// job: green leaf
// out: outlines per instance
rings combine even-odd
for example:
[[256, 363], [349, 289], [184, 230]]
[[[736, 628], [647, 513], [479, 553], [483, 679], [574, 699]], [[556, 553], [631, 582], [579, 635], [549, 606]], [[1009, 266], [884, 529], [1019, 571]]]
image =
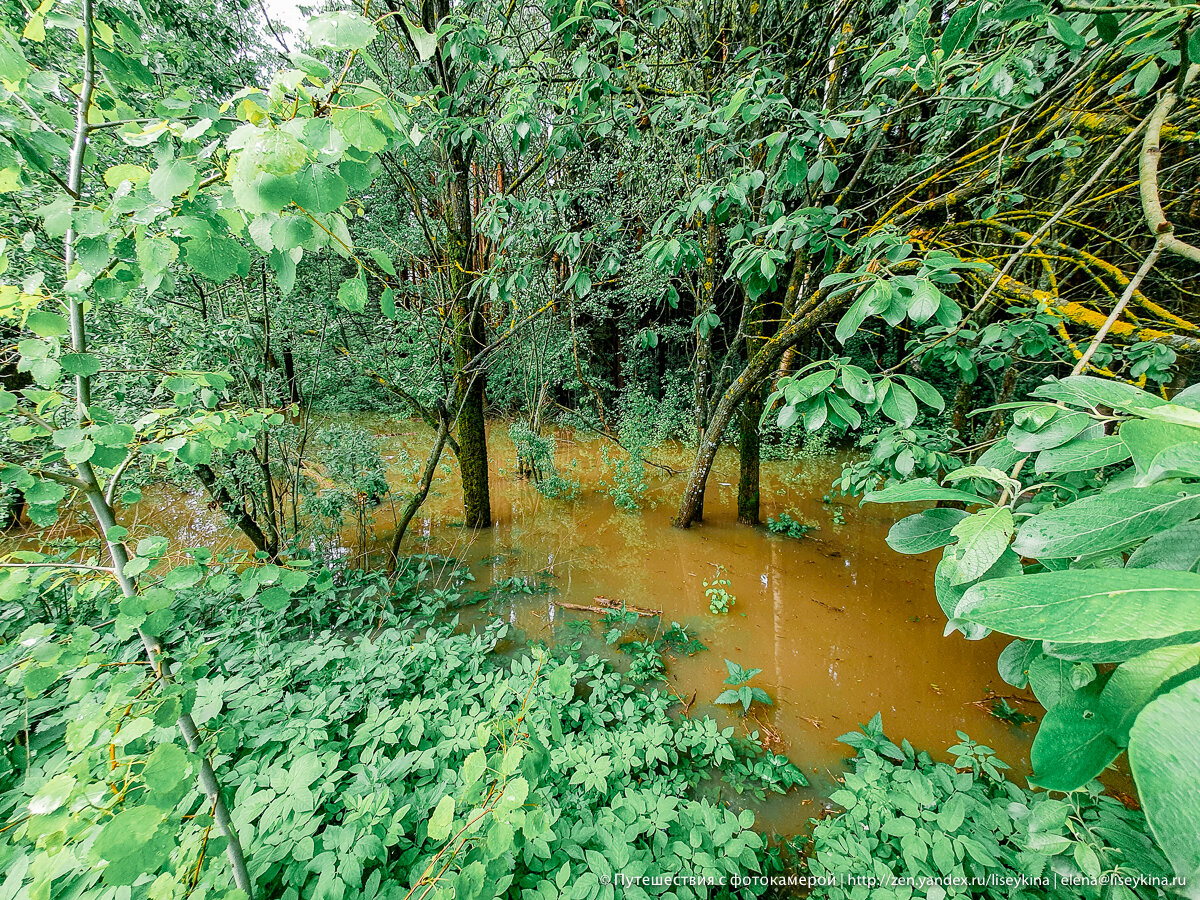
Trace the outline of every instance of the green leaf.
[[339, 108], [334, 111], [332, 118], [335, 125], [351, 146], [370, 153], [378, 153], [387, 148], [388, 140], [381, 132], [375, 119], [368, 110], [355, 108]]
[[1200, 731], [1200, 681], [1192, 680], [1157, 698], [1140, 713], [1130, 732], [1129, 757], [1131, 768], [1149, 824], [1158, 844], [1170, 861], [1177, 875], [1189, 884], [1189, 894], [1195, 897], [1194, 886], [1200, 882], [1200, 841], [1195, 840], [1200, 831], [1200, 798], [1195, 788], [1195, 775], [1200, 769], [1200, 741], [1195, 740]]
[[1009, 430], [1008, 438], [1017, 451], [1024, 453], [1031, 453], [1060, 446], [1077, 437], [1084, 429], [1093, 424], [1094, 420], [1089, 414], [1076, 411], [1058, 411], [1049, 422], [1035, 431], [1026, 430], [1014, 424]]
[[195, 167], [183, 160], [173, 159], [159, 166], [150, 177], [148, 186], [151, 193], [158, 201], [165, 203], [170, 202], [173, 198], [187, 191], [196, 182], [197, 174]]
[[1092, 376], [1076, 375], [1049, 382], [1033, 390], [1032, 395], [1054, 401], [1062, 401], [1090, 407], [1109, 407], [1114, 410], [1128, 412], [1133, 409], [1151, 408], [1167, 404], [1163, 400], [1130, 384]]
[[1154, 59], [1148, 59], [1139, 70], [1133, 82], [1134, 91], [1138, 96], [1143, 97], [1149, 94], [1159, 79], [1160, 71]]
[[94, 355], [87, 353], [65, 353], [59, 360], [61, 366], [68, 374], [87, 377], [97, 374], [101, 367], [99, 361]]
[[337, 297], [339, 304], [351, 312], [360, 313], [365, 312], [367, 297], [367, 289], [365, 281], [359, 277], [352, 277], [343, 281], [338, 290]]
[[347, 201], [348, 191], [345, 181], [333, 170], [317, 164], [309, 164], [300, 169], [294, 176], [295, 181], [293, 195], [294, 202], [309, 213], [326, 214], [334, 212]]
[[1191, 521], [1175, 527], [1150, 538], [1133, 552], [1126, 563], [1126, 568], [1152, 568], [1182, 571], [1195, 571], [1200, 564], [1200, 521]]
[[956, 523], [951, 532], [957, 538], [956, 553], [957, 569], [953, 583], [960, 584], [976, 580], [988, 571], [1008, 546], [1014, 531], [1014, 522], [1011, 510], [1006, 506], [986, 508]]
[[1131, 454], [1129, 448], [1119, 436], [1104, 436], [1099, 438], [1074, 440], [1062, 445], [1041, 451], [1036, 458], [1034, 468], [1036, 474], [1081, 472], [1101, 468], [1119, 463], [1129, 459]]
[[1096, 713], [1094, 691], [1085, 689], [1047, 711], [1040, 724], [1030, 754], [1032, 768], [1031, 783], [1048, 790], [1070, 791], [1081, 787], [1101, 773], [1120, 753], [1121, 749], [1107, 732], [1104, 718]]
[[286, 607], [291, 601], [291, 597], [289, 593], [285, 588], [276, 586], [268, 589], [258, 594], [257, 598], [264, 608], [270, 611], [275, 612], [279, 611]]
[[943, 411], [945, 407], [945, 402], [942, 396], [928, 383], [920, 379], [902, 374], [897, 376], [919, 401], [939, 412]]
[[406, 30], [410, 37], [421, 61], [426, 61], [432, 58], [437, 48], [437, 39], [435, 35], [428, 32], [405, 15], [403, 19]]
[[381, 310], [385, 317], [391, 320], [395, 320], [397, 315], [396, 310], [394, 291], [389, 287], [384, 289], [381, 295]]
[[455, 799], [450, 795], [444, 795], [437, 804], [429, 820], [427, 830], [428, 837], [434, 841], [444, 841], [449, 835], [453, 821], [455, 809]]
[[998, 672], [1005, 682], [1019, 689], [1025, 688], [1029, 682], [1029, 673], [1032, 660], [1040, 657], [1041, 648], [1039, 643], [1017, 639], [1009, 643], [999, 656], [997, 663]]
[[1200, 478], [1200, 440], [1187, 443], [1181, 443], [1165, 448], [1156, 455], [1139, 483], [1144, 484], [1170, 479], [1180, 478], [1193, 479]]
[[377, 30], [373, 24], [357, 12], [347, 11], [337, 11], [316, 16], [308, 20], [304, 29], [310, 45], [317, 48], [325, 48], [336, 51], [363, 50], [377, 37]]
[[881, 312], [890, 304], [891, 290], [882, 280], [874, 280], [852, 304], [839, 322], [835, 330], [835, 338], [844, 345], [857, 331], [866, 319]]
[[1200, 432], [1186, 426], [1151, 420], [1134, 420], [1123, 423], [1119, 433], [1121, 439], [1129, 449], [1139, 474], [1145, 475], [1156, 457], [1164, 450], [1177, 444], [1194, 442], [1200, 439]]
[[897, 503], [946, 500], [954, 500], [977, 504], [985, 502], [979, 496], [955, 489], [940, 486], [931, 478], [922, 478], [896, 484], [888, 485], [881, 489], [867, 493], [861, 503]]
[[880, 407], [883, 413], [890, 419], [903, 427], [907, 427], [913, 423], [918, 413], [917, 405], [913, 396], [908, 390], [893, 382], [889, 385]]
[[1162, 570], [1087, 569], [1045, 573], [993, 580], [971, 587], [955, 610], [954, 618], [977, 623], [1013, 636], [1053, 641], [1087, 643], [1166, 637], [1187, 631], [1200, 630], [1200, 575]]
[[249, 271], [249, 254], [240, 243], [209, 228], [210, 229], [188, 240], [184, 246], [185, 260], [193, 269], [206, 278], [217, 283], [223, 282], [242, 271]]
[[186, 751], [174, 744], [161, 744], [150, 754], [142, 771], [142, 777], [151, 794], [171, 798], [181, 785], [190, 784], [191, 774], [191, 766]]
[[[958, 562], [952, 550], [948, 549], [935, 570], [934, 583], [936, 599], [949, 621], [946, 629], [947, 635], [955, 630], [961, 631], [968, 640], [977, 640], [986, 636], [988, 629], [982, 624], [959, 621], [955, 613], [972, 584], [958, 579]], [[1022, 570], [1019, 557], [1009, 549], [1005, 549], [990, 569], [982, 575], [979, 584], [1000, 579], [1019, 576]]]
[[978, 23], [977, 15], [981, 4], [977, 2], [969, 6], [961, 7], [952, 15], [940, 39], [940, 47], [946, 57], [961, 49], [967, 49], [974, 37]]
[[1077, 51], [1086, 48], [1086, 40], [1076, 32], [1067, 20], [1059, 16], [1051, 14], [1047, 18], [1051, 33], [1070, 49]]
[[67, 334], [69, 327], [68, 319], [60, 314], [40, 309], [35, 309], [27, 315], [26, 326], [40, 337], [62, 336]]
[[1086, 555], [1095, 555], [1128, 547], [1152, 535], [1200, 515], [1200, 492], [1164, 484], [1147, 487], [1122, 489], [1086, 497], [1073, 503], [1034, 516], [1023, 524], [1013, 548], [1023, 556], [1039, 559], [1070, 558]]
[[1192, 643], [1158, 648], [1124, 662], [1112, 673], [1100, 696], [1099, 710], [1106, 719], [1108, 729], [1116, 741], [1123, 746], [1128, 743], [1130, 730], [1136, 717], [1145, 706], [1157, 696], [1168, 682], [1181, 674], [1200, 666], [1200, 644]]

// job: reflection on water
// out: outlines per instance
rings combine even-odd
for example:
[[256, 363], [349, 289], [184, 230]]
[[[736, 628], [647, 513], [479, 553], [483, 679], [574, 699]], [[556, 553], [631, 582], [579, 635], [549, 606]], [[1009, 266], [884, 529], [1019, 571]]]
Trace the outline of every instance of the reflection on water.
[[[736, 454], [726, 449], [719, 455], [708, 488], [704, 522], [685, 532], [669, 526], [684, 476], [667, 477], [648, 469], [649, 488], [641, 513], [621, 512], [597, 484], [605, 469], [599, 441], [559, 433], [556, 454], [559, 467], [583, 481], [576, 501], [548, 500], [517, 475], [515, 451], [502, 426], [490, 431], [494, 528], [476, 533], [462, 529], [457, 474], [451, 457], [405, 540], [404, 551], [454, 555], [471, 565], [479, 589], [515, 576], [549, 582], [554, 591], [512, 599], [503, 614], [534, 639], [578, 639], [573, 621], [599, 618], [594, 614], [558, 608], [554, 601], [594, 606], [598, 597], [663, 611], [663, 626], [677, 620], [709, 647], [709, 652], [671, 659], [667, 670], [674, 690], [726, 724], [744, 725], [738, 716], [710, 702], [723, 689], [724, 659], [764, 670], [754, 681], [775, 699], [775, 707], [756, 713], [780, 733], [787, 753], [814, 781], [812, 790], [766, 804], [767, 824], [789, 832], [813, 814], [848, 750], [835, 739], [880, 711], [890, 736], [935, 752], [954, 742], [957, 729], [995, 748], [1017, 771], [1027, 771], [1031, 729], [1021, 730], [991, 717], [980, 700], [991, 690], [1012, 695], [996, 673], [995, 661], [1006, 640], [994, 636], [979, 643], [942, 635], [945, 621], [931, 589], [937, 553], [917, 558], [897, 555], [883, 543], [895, 509], [844, 502], [845, 524], [833, 523], [833, 506], [821, 502], [839, 465], [835, 460], [763, 463], [763, 519], [783, 511], [820, 526], [800, 541], [736, 524]], [[182, 496], [164, 487], [146, 491], [143, 501], [124, 515], [188, 545], [233, 546], [241, 542], [200, 494]], [[382, 452], [393, 461], [420, 457], [431, 436], [412, 423], [381, 416], [356, 416], [353, 421], [386, 436]], [[701, 581], [714, 575], [718, 564], [726, 570], [736, 602], [727, 616], [711, 615]], [[373, 544], [387, 545], [399, 502], [382, 505], [375, 515]], [[669, 448], [654, 457], [682, 468], [687, 452]], [[644, 618], [641, 627], [650, 637], [659, 622]], [[392, 488], [402, 489], [406, 474], [394, 471]]]

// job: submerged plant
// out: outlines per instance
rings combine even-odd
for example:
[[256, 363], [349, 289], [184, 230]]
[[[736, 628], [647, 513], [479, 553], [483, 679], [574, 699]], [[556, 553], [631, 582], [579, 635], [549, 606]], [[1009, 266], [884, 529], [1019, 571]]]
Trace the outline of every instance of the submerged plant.
[[725, 663], [729, 675], [722, 683], [733, 686], [718, 695], [714, 702], [720, 705], [742, 705], [744, 715], [755, 701], [770, 706], [774, 703], [763, 688], [749, 686], [748, 682], [763, 671], [761, 668], [746, 669], [726, 658]]
[[1011, 706], [1005, 698], [999, 698], [992, 703], [989, 711], [992, 716], [1007, 723], [1019, 726], [1036, 721], [1036, 717], [1024, 713]]

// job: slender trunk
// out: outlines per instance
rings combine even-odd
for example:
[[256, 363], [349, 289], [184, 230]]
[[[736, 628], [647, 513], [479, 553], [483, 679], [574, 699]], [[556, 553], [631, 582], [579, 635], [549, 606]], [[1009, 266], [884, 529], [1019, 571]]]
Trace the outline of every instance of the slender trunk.
[[300, 386], [296, 371], [294, 355], [294, 350], [289, 341], [283, 348], [283, 358], [284, 370], [290, 402], [294, 404], [300, 403], [302, 399], [300, 391]]
[[[752, 385], [741, 407], [738, 420], [739, 438], [738, 522], [756, 526], [760, 521], [760, 461], [761, 457], [759, 423], [762, 416], [765, 399], [763, 383]], [[762, 296], [752, 300], [747, 294], [744, 315], [745, 348], [747, 360], [752, 359], [763, 343], [764, 327], [764, 304]]]
[[[238, 837], [222, 795], [221, 787], [201, 742], [194, 722], [188, 712], [177, 718], [177, 726], [189, 750], [198, 757], [200, 769], [199, 782], [213, 810], [213, 818], [218, 830], [226, 839], [225, 851], [231, 867], [236, 887], [253, 900], [253, 886]], [[84, 158], [87, 149], [88, 121], [95, 81], [93, 15], [93, 0], [82, 0], [82, 42], [84, 53], [84, 74], [78, 97], [74, 138], [68, 172], [68, 189], [75, 198], [80, 194]], [[106, 500], [91, 462], [85, 461], [76, 465], [87, 499], [113, 564], [113, 573], [125, 598], [136, 597], [136, 586], [124, 570], [130, 559], [123, 543], [110, 537], [117, 524], [111, 505]], [[71, 294], [69, 302], [71, 348], [75, 353], [87, 352], [87, 337], [83, 300]], [[169, 677], [165, 669], [163, 649], [158, 639], [139, 627], [138, 634], [157, 682], [166, 683]], [[90, 415], [91, 391], [91, 375], [76, 375], [77, 415], [81, 424]], [[69, 228], [64, 238], [64, 268], [69, 273], [75, 259], [75, 232]]]
[[721, 437], [736, 411], [752, 388], [759, 386], [774, 372], [786, 350], [824, 321], [832, 312], [852, 300], [851, 291], [829, 297], [819, 293], [809, 300], [802, 302], [793, 295], [800, 290], [802, 258], [797, 253], [784, 304], [797, 311], [774, 336], [763, 341], [740, 375], [730, 383], [713, 410], [704, 439], [699, 446], [689, 474], [687, 484], [673, 523], [674, 527], [687, 528], [697, 520], [702, 509], [705, 485], [713, 464]]
[[756, 525], [760, 523], [760, 445], [759, 422], [762, 415], [764, 403], [763, 389], [761, 385], [751, 389], [742, 405], [739, 416], [739, 436], [738, 521], [743, 524]]
[[472, 297], [470, 289], [474, 276], [470, 182], [470, 168], [459, 150], [450, 157], [455, 176], [451, 179], [447, 244], [447, 261], [455, 314], [455, 364], [458, 371], [456, 396], [459, 460], [463, 493], [465, 525], [470, 528], [488, 527], [491, 523], [488, 471], [488, 455], [484, 417], [486, 377], [481, 369], [465, 374], [468, 365], [485, 345], [485, 326], [480, 297]]
[[394, 572], [399, 560], [399, 550], [407, 529], [419, 508], [427, 498], [436, 469], [442, 457], [449, 433], [449, 414], [443, 410], [440, 419], [437, 434], [417, 490], [408, 500], [397, 524], [390, 549], [388, 565], [389, 572]]

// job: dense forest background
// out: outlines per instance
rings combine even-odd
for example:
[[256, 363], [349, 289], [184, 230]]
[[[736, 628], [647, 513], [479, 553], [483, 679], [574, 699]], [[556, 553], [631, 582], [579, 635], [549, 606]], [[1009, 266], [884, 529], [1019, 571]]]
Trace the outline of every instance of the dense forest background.
[[[320, 5], [299, 34], [247, 0], [7, 2], [0, 6], [0, 522], [7, 532], [1, 568], [0, 897], [104, 898], [761, 895], [823, 875], [817, 896], [1200, 896], [1200, 486], [1197, 130], [1200, 6], [1182, 3], [889, 0], [711, 2], [422, 0]], [[737, 449], [737, 520], [760, 525], [760, 463], [819, 445], [853, 451], [830, 491], [874, 503], [930, 503], [895, 524], [888, 542], [899, 553], [941, 552], [933, 587], [951, 633], [1012, 635], [999, 674], [1042, 707], [1027, 789], [963, 734], [950, 764], [885, 737], [877, 720], [846, 739], [856, 754], [829, 809], [806, 834], [766, 838], [710, 784], [786, 795], [805, 775], [754, 735], [736, 736], [658, 688], [667, 656], [691, 640], [677, 625], [635, 645], [631, 665], [544, 644], [498, 654], [507, 627], [460, 628], [461, 594], [430, 575], [450, 562], [408, 552], [408, 528], [452, 462], [467, 530], [492, 525], [489, 422], [509, 430], [524, 475], [552, 502], [573, 503], [580, 486], [555, 460], [554, 431], [567, 426], [605, 438], [605, 491], [635, 515], [650, 471], [674, 478], [676, 528], [702, 524], [711, 469], [722, 445]], [[374, 434], [320, 416], [369, 409], [409, 415], [428, 431], [384, 545], [342, 558], [327, 539], [393, 495]], [[257, 553], [172, 545], [134, 515], [146, 489], [164, 481], [202, 491]], [[726, 706], [770, 705], [752, 671], [730, 663]], [[1096, 779], [1117, 760], [1137, 791], [1119, 803]], [[619, 875], [715, 878], [707, 884], [617, 883]], [[639, 613], [619, 608], [606, 617], [618, 635]], [[656, 453], [667, 444], [687, 449], [683, 468]], [[713, 616], [729, 611], [714, 580]], [[895, 877], [951, 880], [900, 886]]]

